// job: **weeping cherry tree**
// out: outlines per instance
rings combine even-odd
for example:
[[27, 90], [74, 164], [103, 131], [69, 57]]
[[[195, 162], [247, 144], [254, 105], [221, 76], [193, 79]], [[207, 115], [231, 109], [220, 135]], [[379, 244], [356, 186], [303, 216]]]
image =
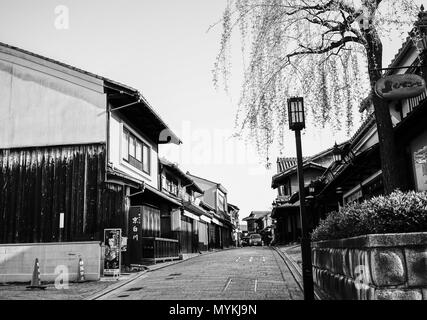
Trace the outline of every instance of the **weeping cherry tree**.
[[362, 102], [373, 104], [378, 132], [385, 190], [388, 194], [403, 183], [398, 169], [402, 156], [395, 146], [392, 125], [387, 105], [372, 92], [375, 82], [382, 77], [383, 41], [398, 36], [403, 39], [416, 19], [419, 7], [416, 1], [400, 0], [229, 0], [221, 18], [222, 34], [219, 53], [215, 62], [213, 82], [217, 88], [222, 82], [226, 90], [229, 77], [232, 36], [238, 33], [241, 39], [244, 64], [244, 78], [236, 120], [238, 132], [254, 139], [259, 150], [268, 148], [274, 140], [283, 136], [287, 121], [285, 102], [291, 96], [300, 95], [304, 97], [308, 119], [316, 126], [330, 125], [337, 130], [345, 130], [350, 135], [357, 111]]

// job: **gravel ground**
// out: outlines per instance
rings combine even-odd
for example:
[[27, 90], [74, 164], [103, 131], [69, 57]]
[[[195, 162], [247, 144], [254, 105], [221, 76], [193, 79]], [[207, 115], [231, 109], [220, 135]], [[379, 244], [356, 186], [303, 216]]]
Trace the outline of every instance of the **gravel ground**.
[[78, 283], [70, 283], [68, 289], [56, 289], [53, 283], [51, 284], [43, 284], [47, 286], [47, 288], [43, 290], [35, 289], [27, 289], [28, 283], [10, 284], [0, 285], [0, 300], [81, 300], [95, 293], [104, 289], [110, 285], [116, 283], [116, 281], [88, 281], [90, 282]]

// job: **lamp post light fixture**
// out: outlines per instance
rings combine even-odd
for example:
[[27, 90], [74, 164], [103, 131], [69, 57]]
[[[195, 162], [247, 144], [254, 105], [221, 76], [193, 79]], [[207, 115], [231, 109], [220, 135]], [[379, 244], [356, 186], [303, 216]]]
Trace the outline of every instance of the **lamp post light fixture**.
[[315, 190], [314, 184], [312, 182], [309, 186], [309, 192], [311, 195], [314, 194]]
[[342, 162], [342, 152], [340, 148], [338, 146], [336, 142], [335, 144], [332, 152], [334, 161], [335, 162], [339, 164]]
[[289, 124], [289, 128], [294, 131], [299, 130], [301, 130], [305, 128], [305, 118], [304, 111], [303, 98], [301, 97], [293, 97], [288, 99], [288, 110]]
[[300, 215], [302, 235], [301, 243], [302, 257], [302, 266], [304, 295], [304, 300], [310, 301], [314, 300], [314, 291], [311, 254], [311, 245], [308, 231], [308, 227], [305, 204], [304, 184], [301, 139], [301, 130], [305, 128], [305, 120], [303, 98], [301, 97], [293, 97], [288, 99], [288, 106], [289, 128], [295, 132], [297, 161], [297, 172], [299, 184]]

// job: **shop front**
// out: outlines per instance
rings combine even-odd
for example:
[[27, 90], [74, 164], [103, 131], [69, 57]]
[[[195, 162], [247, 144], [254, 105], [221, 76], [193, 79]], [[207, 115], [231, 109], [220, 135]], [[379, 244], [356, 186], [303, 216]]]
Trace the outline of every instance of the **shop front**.
[[146, 185], [142, 191], [135, 190], [129, 195], [130, 201], [129, 215], [127, 259], [124, 259], [128, 265], [135, 264], [143, 264], [149, 262], [155, 262], [159, 259], [179, 257], [179, 244], [177, 239], [171, 238], [165, 238], [162, 232], [162, 207], [178, 208], [181, 204], [177, 201], [171, 198], [150, 186]]

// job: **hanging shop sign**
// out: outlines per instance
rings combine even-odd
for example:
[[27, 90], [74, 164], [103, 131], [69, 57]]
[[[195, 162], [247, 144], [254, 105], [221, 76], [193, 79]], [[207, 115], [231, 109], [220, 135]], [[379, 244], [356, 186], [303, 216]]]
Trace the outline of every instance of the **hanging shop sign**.
[[421, 77], [417, 75], [413, 74], [401, 74], [397, 75], [392, 75], [382, 78], [376, 82], [375, 89], [376, 94], [381, 98], [387, 100], [399, 100], [407, 98], [415, 97], [423, 93], [426, 89], [426, 85], [425, 80]]
[[104, 261], [104, 275], [108, 275], [119, 276], [120, 274], [121, 253], [122, 239], [121, 233], [121, 229], [104, 229], [105, 258]]

